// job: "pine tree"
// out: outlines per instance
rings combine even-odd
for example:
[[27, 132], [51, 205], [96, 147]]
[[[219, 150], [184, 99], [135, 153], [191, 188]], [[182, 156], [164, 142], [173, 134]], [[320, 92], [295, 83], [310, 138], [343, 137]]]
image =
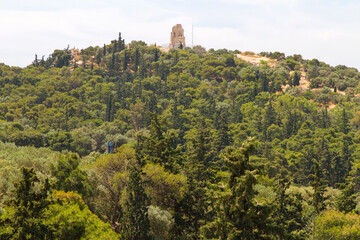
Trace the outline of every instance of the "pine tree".
[[124, 216], [122, 220], [122, 234], [124, 239], [131, 240], [142, 240], [151, 239], [149, 235], [150, 224], [148, 217], [148, 208], [149, 202], [143, 186], [142, 175], [142, 170], [135, 166], [130, 167], [130, 174], [129, 181], [127, 187], [127, 193], [128, 197], [125, 205], [124, 212]]

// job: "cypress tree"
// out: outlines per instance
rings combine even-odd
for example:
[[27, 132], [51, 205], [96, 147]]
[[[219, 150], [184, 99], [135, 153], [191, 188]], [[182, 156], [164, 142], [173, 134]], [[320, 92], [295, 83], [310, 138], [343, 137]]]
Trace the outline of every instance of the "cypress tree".
[[230, 136], [229, 137], [228, 118], [228, 112], [227, 110], [223, 110], [222, 112], [221, 110], [220, 117], [218, 133], [219, 137], [218, 138], [218, 150], [220, 151], [231, 144], [232, 140]]
[[313, 160], [314, 167], [313, 182], [312, 180], [311, 185], [314, 189], [313, 198], [313, 204], [314, 210], [317, 215], [323, 210], [325, 209], [325, 205], [324, 201], [327, 199], [324, 195], [325, 191], [325, 186], [323, 174], [318, 162], [315, 160]]
[[265, 92], [269, 90], [269, 81], [266, 75], [264, 74], [260, 74], [260, 81], [263, 93], [264, 92]]
[[35, 185], [39, 180], [33, 168], [21, 168], [22, 178], [13, 185], [15, 185], [14, 198], [6, 201], [5, 205], [10, 208], [12, 213], [10, 217], [0, 219], [0, 226], [7, 226], [7, 231], [0, 231], [0, 239], [53, 239], [54, 226], [46, 223], [45, 219], [44, 212], [51, 203], [51, 201], [47, 199], [51, 189], [47, 178], [40, 191], [34, 191]]
[[173, 59], [173, 65], [176, 65], [178, 63], [179, 59], [178, 51], [176, 49], [175, 54], [175, 55]]
[[113, 53], [116, 53], [117, 51], [118, 46], [117, 41], [118, 40], [114, 40], [113, 43]]
[[113, 112], [114, 114], [113, 105], [113, 99], [112, 95], [109, 95], [107, 100], [106, 107], [106, 121], [111, 122], [113, 119]]
[[127, 52], [125, 49], [124, 51], [123, 66], [123, 67], [124, 72], [127, 68], [128, 64], [128, 57]]
[[35, 60], [33, 62], [33, 66], [38, 67], [39, 65], [38, 57], [36, 53], [35, 55]]
[[148, 217], [148, 208], [149, 202], [143, 186], [142, 175], [142, 170], [135, 166], [130, 167], [130, 174], [129, 181], [127, 187], [127, 193], [128, 197], [125, 205], [124, 212], [124, 216], [122, 220], [122, 234], [124, 239], [131, 240], [144, 240], [151, 239], [149, 235], [150, 224]]
[[155, 48], [154, 53], [154, 60], [156, 63], [159, 59], [159, 53], [158, 48]]
[[324, 136], [322, 136], [319, 142], [318, 148], [317, 151], [319, 160], [319, 164], [323, 175], [327, 177], [327, 180], [330, 180], [332, 175], [332, 165], [331, 167], [332, 162], [332, 158], [331, 154], [329, 150], [329, 146]]
[[271, 207], [267, 205], [259, 205], [253, 201], [256, 193], [254, 186], [257, 182], [254, 172], [254, 168], [249, 161], [250, 154], [255, 148], [255, 142], [250, 138], [244, 143], [242, 145], [240, 149], [236, 149], [228, 148], [224, 156], [224, 162], [230, 172], [230, 179], [228, 184], [231, 192], [229, 196], [224, 199], [224, 208], [225, 218], [228, 222], [224, 236], [229, 240], [248, 239], [263, 239], [270, 236], [272, 232], [271, 221], [269, 217], [271, 211]]
[[300, 84], [300, 73], [297, 71], [295, 71], [293, 75], [293, 85], [295, 86], [299, 86]]
[[111, 70], [115, 70], [116, 59], [115, 52], [113, 52], [112, 55], [110, 67]]
[[98, 51], [96, 56], [95, 60], [98, 65], [101, 63], [101, 51]]
[[328, 114], [327, 108], [325, 107], [321, 110], [320, 121], [320, 127], [323, 128], [328, 128], [330, 125], [330, 118]]
[[347, 116], [345, 108], [344, 107], [342, 112], [341, 119], [341, 131], [345, 134], [347, 134], [349, 131], [349, 123], [348, 116]]
[[351, 169], [352, 165], [352, 159], [350, 147], [352, 143], [352, 139], [350, 136], [346, 135], [342, 137], [341, 160], [342, 158], [342, 168], [344, 172], [342, 177], [342, 181], [340, 182], [344, 182]]
[[167, 170], [173, 173], [178, 173], [180, 165], [182, 164], [180, 156], [180, 149], [177, 148], [176, 142], [176, 138], [174, 133], [165, 131], [164, 126], [163, 127], [164, 122], [160, 123], [156, 113], [150, 113], [151, 123], [149, 127], [150, 131], [150, 137], [142, 136], [142, 147], [143, 154], [148, 161], [162, 165]]
[[252, 101], [253, 99], [254, 101], [258, 93], [257, 85], [254, 81], [253, 86], [253, 88], [251, 94]]
[[134, 69], [135, 67], [134, 71], [137, 72], [138, 70], [140, 59], [140, 55], [139, 50], [137, 47], [135, 51], [134, 64]]
[[338, 211], [343, 211], [347, 213], [352, 211], [356, 208], [357, 202], [356, 200], [357, 196], [355, 189], [355, 185], [352, 177], [349, 177], [343, 187], [341, 194], [337, 200], [336, 202], [337, 208], [340, 210]]
[[123, 40], [121, 36], [121, 32], [119, 32], [118, 43], [118, 50], [121, 51], [124, 49]]
[[284, 240], [288, 240], [302, 239], [303, 230], [302, 230], [306, 222], [304, 221], [303, 217], [299, 213], [303, 211], [302, 202], [303, 200], [301, 194], [290, 194], [286, 193], [287, 189], [290, 187], [291, 183], [287, 176], [288, 173], [283, 167], [275, 180], [275, 191], [276, 195], [275, 204], [275, 209], [272, 216], [276, 224], [277, 228], [276, 232], [279, 239]]

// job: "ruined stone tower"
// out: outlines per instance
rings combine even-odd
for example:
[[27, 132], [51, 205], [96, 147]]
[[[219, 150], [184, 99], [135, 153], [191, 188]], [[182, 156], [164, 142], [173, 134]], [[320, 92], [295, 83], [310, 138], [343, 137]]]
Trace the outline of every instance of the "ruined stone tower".
[[172, 48], [180, 48], [181, 45], [184, 49], [186, 45], [185, 42], [184, 29], [183, 29], [181, 24], [176, 24], [176, 25], [172, 27], [171, 37], [170, 39], [170, 43], [169, 47]]

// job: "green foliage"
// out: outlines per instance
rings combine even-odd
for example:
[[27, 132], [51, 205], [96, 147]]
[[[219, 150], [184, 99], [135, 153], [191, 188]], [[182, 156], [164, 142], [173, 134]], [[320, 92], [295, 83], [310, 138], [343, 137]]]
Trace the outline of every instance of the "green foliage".
[[319, 162], [318, 164], [315, 160], [314, 163], [314, 174], [312, 183], [312, 187], [314, 188], [313, 200], [313, 204], [314, 208], [316, 214], [318, 214], [323, 210], [325, 209], [325, 202], [326, 198], [324, 195], [325, 191], [325, 187], [324, 182], [322, 170], [320, 169]]
[[80, 194], [85, 197], [91, 194], [91, 187], [87, 177], [87, 173], [79, 168], [80, 160], [77, 154], [69, 154], [60, 157], [58, 161], [56, 166], [52, 165], [51, 167], [52, 171], [52, 175], [56, 178], [56, 182], [54, 185], [55, 189], [66, 191], [74, 191]]
[[[256, 183], [256, 178], [253, 172], [253, 167], [249, 161], [250, 154], [255, 148], [254, 140], [250, 139], [244, 143], [240, 149], [228, 149], [224, 157], [224, 161], [231, 174], [229, 182], [230, 194], [224, 197], [223, 202], [224, 212], [218, 212], [218, 216], [212, 224], [208, 226], [206, 234], [209, 237], [219, 237], [223, 239], [265, 239], [270, 237], [272, 232], [271, 221], [269, 217], [271, 210], [271, 206], [264, 204], [259, 204], [253, 201], [256, 192], [253, 187]], [[225, 218], [226, 222], [222, 222]], [[224, 219], [221, 215], [224, 214]]]
[[47, 222], [53, 226], [55, 230], [54, 233], [54, 239], [100, 239], [119, 239], [120, 235], [117, 234], [111, 229], [110, 224], [102, 222], [99, 218], [90, 211], [79, 195], [69, 192], [55, 191], [52, 196], [57, 203], [51, 204], [45, 214], [47, 217]]
[[[203, 238], [242, 239], [300, 239], [305, 237], [307, 220], [323, 212], [325, 206], [351, 212], [359, 210], [359, 192], [357, 168], [360, 152], [358, 95], [360, 75], [356, 69], [343, 66], [332, 67], [316, 59], [306, 60], [300, 55], [286, 56], [278, 52], [264, 52], [259, 54], [274, 60], [254, 65], [236, 57], [241, 52], [224, 49], [206, 51], [202, 46], [166, 51], [160, 47], [148, 46], [143, 40], [126, 43], [120, 33], [110, 43], [80, 50], [74, 49], [55, 50], [47, 59], [35, 57], [34, 63], [24, 68], [0, 65], [0, 206], [6, 216], [12, 214], [4, 201], [15, 197], [13, 182], [21, 179], [20, 169], [24, 166], [33, 167], [41, 183], [50, 176], [56, 188], [81, 194], [88, 208], [81, 201], [69, 202], [63, 200], [49, 205], [53, 210], [52, 221], [64, 232], [71, 234], [68, 238], [94, 238], [83, 223], [85, 218], [93, 219], [89, 209], [118, 233], [127, 226], [134, 227], [134, 232], [124, 231], [124, 237], [139, 238], [140, 225], [130, 223], [141, 219], [148, 233], [147, 212], [150, 220], [150, 235], [159, 239], [199, 239]], [[249, 137], [257, 137], [259, 145], [249, 157], [252, 144], [241, 145]], [[115, 142], [115, 154], [105, 154], [107, 141]], [[104, 226], [104, 240], [115, 237], [99, 220], [95, 225]], [[79, 216], [65, 217], [73, 211]], [[304, 81], [309, 81], [311, 89], [307, 89]], [[142, 199], [137, 207], [134, 198]], [[41, 186], [36, 183], [34, 193]], [[159, 218], [163, 212], [167, 218]]]
[[150, 224], [150, 235], [156, 240], [164, 240], [169, 239], [169, 232], [172, 227], [174, 223], [174, 221], [171, 215], [168, 211], [164, 210], [162, 210], [158, 207], [154, 206], [149, 206], [148, 209], [148, 216]]
[[150, 128], [150, 136], [141, 136], [140, 144], [140, 148], [139, 148], [146, 160], [159, 164], [163, 166], [168, 170], [175, 173], [179, 172], [180, 164], [180, 151], [175, 146], [175, 136], [174, 132], [169, 131], [165, 131], [163, 126], [159, 122], [157, 115], [152, 115], [152, 118]]
[[48, 199], [48, 195], [50, 190], [50, 185], [47, 179], [39, 191], [34, 191], [35, 185], [39, 180], [36, 175], [34, 169], [23, 168], [21, 169], [22, 175], [22, 179], [15, 184], [15, 197], [6, 201], [6, 213], [0, 219], [0, 239], [52, 239], [54, 230], [52, 225], [45, 220], [44, 213], [51, 203]]
[[129, 181], [127, 187], [127, 200], [125, 204], [124, 213], [122, 220], [122, 233], [125, 239], [134, 240], [141, 239], [145, 240], [150, 238], [150, 223], [148, 217], [148, 205], [149, 205], [147, 196], [143, 187], [143, 183], [141, 177], [142, 171], [137, 168], [138, 167], [132, 166], [130, 172]]
[[149, 163], [143, 167], [144, 174], [144, 180], [147, 184], [146, 185], [145, 190], [151, 201], [152, 205], [170, 209], [174, 207], [177, 201], [183, 198], [186, 188], [186, 178], [182, 175], [178, 174], [174, 174], [167, 172], [164, 168], [159, 165]]
[[360, 235], [359, 223], [360, 219], [359, 215], [354, 213], [345, 213], [334, 210], [329, 210], [322, 213], [316, 220], [316, 224], [315, 228], [316, 230], [315, 235], [315, 239], [359, 239]]

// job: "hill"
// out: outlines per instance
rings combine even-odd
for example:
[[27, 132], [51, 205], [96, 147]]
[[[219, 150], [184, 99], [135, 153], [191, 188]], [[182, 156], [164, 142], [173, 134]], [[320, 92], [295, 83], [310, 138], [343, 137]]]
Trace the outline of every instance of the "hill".
[[[120, 37], [109, 44], [81, 49], [55, 50], [48, 58], [36, 59], [28, 67], [20, 68], [0, 64], [0, 137], [2, 152], [19, 151], [19, 157], [0, 156], [0, 176], [11, 170], [13, 183], [21, 179], [21, 166], [33, 167], [43, 183], [48, 176], [53, 182], [53, 189], [68, 193], [58, 193], [54, 198], [75, 201], [84, 201], [91, 212], [110, 224], [113, 230], [131, 239], [139, 239], [136, 224], [131, 217], [137, 215], [142, 222], [141, 227], [148, 228], [142, 231], [160, 239], [199, 239], [214, 239], [224, 236], [242, 240], [241, 232], [254, 239], [303, 239], [311, 234], [309, 226], [314, 223], [322, 225], [334, 211], [357, 211], [359, 207], [358, 175], [360, 154], [360, 127], [359, 90], [360, 74], [357, 69], [340, 65], [333, 67], [316, 59], [308, 60], [299, 55], [287, 56], [278, 52], [263, 52], [258, 54], [223, 49], [207, 51], [200, 46], [166, 51], [139, 41], [126, 42]], [[1, 181], [1, 200], [10, 199], [17, 195], [9, 191], [19, 185]], [[112, 141], [117, 149], [115, 154], [105, 154], [107, 141]], [[15, 207], [2, 202], [5, 213], [11, 213]], [[50, 219], [55, 222], [57, 206], [53, 205]], [[17, 159], [16, 168], [9, 168], [9, 162]], [[318, 237], [330, 231], [324, 228]], [[134, 195], [140, 199], [136, 205], [133, 199]], [[79, 195], [65, 195], [72, 191]], [[250, 221], [252, 226], [243, 228]]]

